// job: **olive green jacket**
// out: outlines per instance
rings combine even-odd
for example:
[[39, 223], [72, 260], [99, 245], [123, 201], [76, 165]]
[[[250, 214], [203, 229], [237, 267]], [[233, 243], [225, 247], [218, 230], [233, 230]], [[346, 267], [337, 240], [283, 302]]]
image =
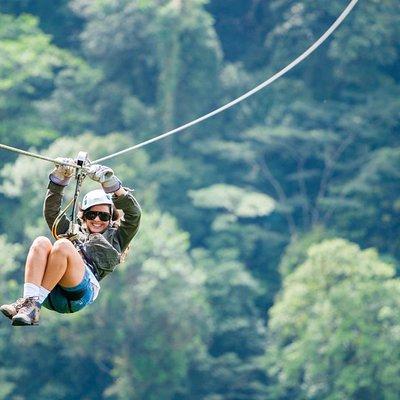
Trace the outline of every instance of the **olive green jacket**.
[[[138, 230], [141, 216], [141, 209], [139, 204], [129, 190], [126, 194], [118, 197], [114, 195], [112, 197], [113, 202], [117, 209], [123, 210], [124, 215], [119, 225], [110, 225], [104, 233], [100, 234], [91, 234], [81, 226], [80, 229], [80, 240], [77, 245], [87, 263], [91, 266], [95, 273], [96, 277], [100, 280], [113, 271], [120, 262], [121, 253], [125, 251]], [[44, 202], [43, 212], [48, 226], [52, 229], [53, 224], [61, 209], [63, 197], [64, 187], [50, 182], [48, 188]], [[61, 219], [57, 227], [57, 234], [60, 235], [67, 232], [70, 220], [64, 215]]]

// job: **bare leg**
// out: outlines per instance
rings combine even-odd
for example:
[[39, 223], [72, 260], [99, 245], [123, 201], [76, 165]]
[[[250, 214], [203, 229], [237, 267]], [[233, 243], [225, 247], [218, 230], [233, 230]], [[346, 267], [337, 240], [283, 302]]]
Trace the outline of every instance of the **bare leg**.
[[11, 319], [17, 316], [20, 310], [21, 311], [29, 309], [27, 312], [29, 316], [22, 316], [16, 323], [13, 319], [13, 325], [29, 325], [38, 323], [39, 313], [36, 303], [30, 300], [40, 295], [40, 286], [46, 270], [48, 262], [48, 259], [52, 249], [52, 244], [48, 238], [42, 236], [35, 239], [30, 247], [26, 261], [25, 270], [25, 284], [31, 284], [30, 287], [25, 287], [29, 285], [24, 285], [24, 292], [23, 297], [11, 304], [5, 304], [0, 307], [0, 311], [7, 317]]
[[73, 287], [78, 285], [82, 281], [85, 271], [85, 265], [80, 255], [72, 243], [67, 239], [59, 239], [53, 246], [47, 260], [47, 264], [41, 284], [45, 288], [50, 291], [58, 284], [64, 287]]
[[48, 260], [49, 255], [52, 249], [52, 245], [49, 239], [42, 236], [35, 239], [32, 244], [28, 253], [25, 268], [25, 283], [32, 283], [40, 287], [44, 276]]
[[15, 303], [2, 305], [0, 310], [4, 315], [12, 320], [12, 325], [35, 325], [39, 323], [40, 305], [36, 296], [32, 295], [28, 295], [29, 284], [33, 284], [34, 288], [33, 292], [36, 291], [35, 286], [40, 287], [41, 286], [50, 291], [58, 284], [65, 287], [73, 287], [79, 285], [83, 278], [85, 271], [85, 265], [80, 255], [71, 242], [66, 239], [59, 240], [52, 246], [51, 242], [45, 237], [38, 237], [32, 244], [27, 257], [25, 273], [24, 298], [16, 301]]

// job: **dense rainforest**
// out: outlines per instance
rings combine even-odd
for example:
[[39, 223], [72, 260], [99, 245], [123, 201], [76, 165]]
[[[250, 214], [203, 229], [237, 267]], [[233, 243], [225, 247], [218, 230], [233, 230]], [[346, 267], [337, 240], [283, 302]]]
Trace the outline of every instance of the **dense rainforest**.
[[[260, 93], [224, 113], [176, 135], [105, 162], [135, 194], [143, 209], [141, 228], [124, 263], [102, 283], [101, 294], [93, 305], [76, 314], [62, 315], [43, 310], [39, 327], [15, 328], [4, 317], [0, 325], [0, 399], [23, 399], [208, 400], [398, 399], [400, 395], [400, 279], [398, 275], [400, 256], [400, 1], [360, 0], [348, 18], [329, 40], [297, 68]], [[33, 151], [49, 157], [74, 157], [83, 149], [93, 160], [132, 146], [213, 110], [259, 84], [298, 56], [328, 28], [347, 4], [346, 0], [20, 0], [0, 1], [0, 143]], [[51, 236], [42, 216], [42, 204], [52, 164], [0, 150], [0, 303], [10, 302], [21, 296], [25, 258], [32, 240], [39, 235]], [[84, 181], [83, 192], [97, 187], [89, 179]]]

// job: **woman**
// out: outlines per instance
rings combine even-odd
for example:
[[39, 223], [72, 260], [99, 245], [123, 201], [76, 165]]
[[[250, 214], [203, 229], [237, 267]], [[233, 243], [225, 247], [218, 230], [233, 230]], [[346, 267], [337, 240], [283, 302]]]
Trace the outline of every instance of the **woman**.
[[[30, 247], [25, 266], [25, 280], [23, 296], [14, 303], [1, 306], [0, 310], [4, 315], [12, 320], [12, 325], [38, 325], [41, 306], [62, 313], [74, 313], [96, 300], [100, 289], [99, 281], [114, 270], [138, 230], [141, 214], [140, 206], [129, 190], [122, 187], [121, 182], [107, 166], [94, 165], [89, 168], [88, 176], [102, 185], [102, 189], [91, 191], [84, 196], [81, 208], [81, 222], [79, 230], [79, 239], [72, 242], [66, 238], [58, 239], [53, 245], [47, 237], [37, 237]], [[50, 180], [44, 204], [44, 216], [51, 230], [60, 212], [64, 190], [74, 173], [74, 168], [63, 165], [58, 165], [49, 175]], [[70, 220], [64, 215], [57, 224], [56, 232], [59, 236], [67, 232]], [[123, 210], [123, 218], [117, 222], [118, 216], [117, 208]], [[74, 163], [73, 159], [61, 159], [63, 163]]]

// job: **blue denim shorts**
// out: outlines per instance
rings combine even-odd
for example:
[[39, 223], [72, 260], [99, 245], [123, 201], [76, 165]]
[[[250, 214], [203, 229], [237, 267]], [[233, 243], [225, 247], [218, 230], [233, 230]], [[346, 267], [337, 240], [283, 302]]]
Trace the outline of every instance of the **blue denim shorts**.
[[42, 305], [46, 308], [61, 313], [73, 313], [79, 311], [87, 305], [93, 302], [94, 292], [93, 287], [90, 281], [88, 270], [86, 269], [82, 282], [75, 287], [67, 288], [58, 285], [53, 289], [45, 300]]

